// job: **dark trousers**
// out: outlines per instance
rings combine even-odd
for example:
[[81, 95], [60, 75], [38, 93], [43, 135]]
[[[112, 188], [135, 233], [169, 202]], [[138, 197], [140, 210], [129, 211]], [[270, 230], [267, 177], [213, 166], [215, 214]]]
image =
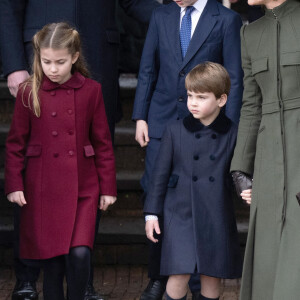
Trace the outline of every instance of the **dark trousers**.
[[[36, 282], [39, 276], [41, 265], [41, 261], [37, 260], [20, 259], [19, 248], [19, 235], [20, 219], [21, 207], [16, 204], [14, 206], [14, 268], [17, 280], [22, 281], [31, 281]], [[101, 212], [98, 208], [96, 223], [95, 237], [95, 241], [98, 231], [101, 216]], [[91, 260], [91, 264], [89, 280], [89, 284], [93, 285], [93, 275], [92, 258]]]
[[[160, 144], [161, 139], [151, 138], [146, 150], [145, 167], [145, 171], [143, 176], [141, 180], [141, 184], [144, 191], [143, 200], [145, 199], [149, 185], [149, 182], [156, 158], [157, 154], [158, 155]], [[156, 237], [159, 241], [158, 243], [154, 243], [150, 241], [148, 242], [149, 246], [149, 255], [148, 270], [148, 274], [149, 278], [154, 279], [152, 280], [167, 278], [160, 275], [161, 250], [162, 244], [161, 237], [157, 235]], [[189, 284], [191, 291], [200, 291], [200, 283], [199, 274], [192, 274]], [[163, 233], [163, 220], [159, 220], [160, 229]]]

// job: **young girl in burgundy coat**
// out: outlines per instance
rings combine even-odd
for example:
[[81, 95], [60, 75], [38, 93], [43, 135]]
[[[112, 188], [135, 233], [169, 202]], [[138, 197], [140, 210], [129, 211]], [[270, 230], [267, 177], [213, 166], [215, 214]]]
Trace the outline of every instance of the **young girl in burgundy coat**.
[[78, 32], [65, 23], [48, 24], [33, 37], [34, 53], [33, 76], [20, 87], [16, 101], [14, 115], [6, 145], [6, 163], [5, 167], [6, 193], [9, 201], [16, 203], [22, 207], [20, 233], [20, 254], [23, 259], [44, 259], [44, 300], [64, 300], [63, 279], [66, 273], [69, 300], [82, 300], [89, 275], [90, 259], [90, 252], [93, 246], [97, 206], [103, 210], [116, 201], [116, 182], [114, 156], [109, 130], [107, 123], [100, 84], [87, 78], [88, 72], [81, 53], [80, 40]]

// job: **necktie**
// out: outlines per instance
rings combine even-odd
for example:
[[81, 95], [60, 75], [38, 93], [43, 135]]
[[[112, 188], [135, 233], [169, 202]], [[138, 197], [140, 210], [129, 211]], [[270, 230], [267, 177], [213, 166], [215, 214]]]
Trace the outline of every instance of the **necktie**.
[[195, 8], [192, 6], [188, 6], [187, 8], [186, 6], [186, 10], [185, 14], [182, 19], [180, 31], [180, 40], [181, 44], [182, 56], [184, 58], [186, 54], [191, 38], [191, 23], [192, 25], [191, 18], [191, 14]]

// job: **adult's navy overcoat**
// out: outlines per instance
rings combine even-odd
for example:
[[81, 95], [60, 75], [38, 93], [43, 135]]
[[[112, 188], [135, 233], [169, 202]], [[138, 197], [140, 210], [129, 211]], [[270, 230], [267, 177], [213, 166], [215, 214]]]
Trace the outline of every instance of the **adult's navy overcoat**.
[[[67, 21], [78, 29], [81, 35], [84, 53], [90, 69], [93, 78], [101, 83], [107, 116], [111, 132], [113, 131], [118, 91], [118, 47], [120, 40], [115, 18], [116, 8], [116, 0], [110, 0], [11, 0], [0, 0], [0, 47], [4, 74], [7, 75], [15, 71], [28, 69], [28, 64], [32, 52], [30, 42], [35, 33], [48, 23]], [[160, 6], [156, 0], [119, 0], [120, 5], [123, 7], [127, 14], [134, 17], [141, 22], [149, 22], [153, 7]]]
[[214, 277], [227, 278], [237, 278], [241, 276], [241, 259], [232, 198], [232, 190], [231, 177], [229, 173], [229, 168], [236, 139], [237, 128], [224, 114], [220, 114], [212, 124], [206, 127], [191, 115], [182, 120], [176, 121], [167, 127], [162, 140], [160, 149], [152, 175], [149, 189], [144, 208], [145, 214], [155, 214], [164, 217], [161, 265], [161, 275], [194, 273], [195, 269], [199, 273]]
[[189, 71], [198, 64], [206, 61], [210, 61], [222, 64], [227, 69], [232, 83], [230, 95], [226, 107], [226, 115], [237, 124], [239, 120], [243, 87], [242, 80], [242, 75], [239, 32], [242, 25], [241, 17], [233, 11], [226, 8], [215, 0], [208, 0], [194, 32], [184, 59], [182, 58], [179, 33], [180, 19], [180, 7], [175, 3], [161, 6], [154, 10], [150, 23], [145, 43], [141, 61], [132, 119], [137, 120], [144, 120], [148, 122], [150, 138], [161, 138], [166, 125], [172, 120], [181, 119], [188, 115], [187, 104], [187, 93], [185, 87], [185, 78]]
[[41, 117], [36, 117], [28, 106], [29, 100], [29, 89], [25, 90], [24, 96], [21, 88], [18, 93], [12, 122], [6, 145], [5, 184], [6, 194], [16, 191], [24, 191], [27, 204], [21, 208], [20, 239], [20, 254], [22, 258], [33, 259], [45, 259], [61, 255], [68, 254], [71, 247], [84, 246], [93, 247], [97, 206], [99, 202], [99, 195], [116, 195], [116, 181], [114, 156], [109, 129], [107, 123], [100, 84], [76, 72], [69, 80], [61, 85], [52, 82], [45, 76], [39, 94], [41, 101]]

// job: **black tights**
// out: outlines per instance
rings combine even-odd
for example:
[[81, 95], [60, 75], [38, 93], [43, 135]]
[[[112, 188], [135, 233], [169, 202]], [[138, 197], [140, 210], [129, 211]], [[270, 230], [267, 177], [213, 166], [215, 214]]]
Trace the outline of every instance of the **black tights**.
[[63, 280], [65, 274], [66, 276], [68, 291], [68, 300], [83, 300], [87, 283], [89, 278], [90, 264], [90, 248], [83, 246], [71, 248], [69, 254], [55, 257], [44, 261], [44, 277], [43, 286], [44, 300], [64, 300]]

